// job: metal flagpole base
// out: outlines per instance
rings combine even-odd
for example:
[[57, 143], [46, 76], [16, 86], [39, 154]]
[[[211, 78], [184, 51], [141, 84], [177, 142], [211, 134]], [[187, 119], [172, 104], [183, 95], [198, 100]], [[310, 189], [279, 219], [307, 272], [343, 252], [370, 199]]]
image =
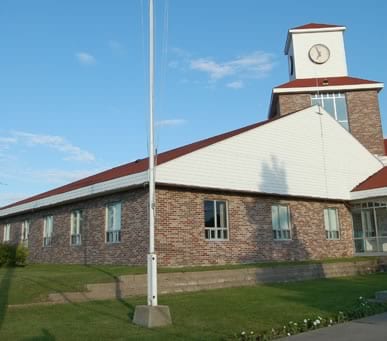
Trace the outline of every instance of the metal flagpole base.
[[172, 324], [172, 321], [169, 308], [170, 307], [161, 305], [155, 306], [144, 305], [136, 306], [133, 321], [133, 323], [142, 326], [149, 328], [167, 326]]

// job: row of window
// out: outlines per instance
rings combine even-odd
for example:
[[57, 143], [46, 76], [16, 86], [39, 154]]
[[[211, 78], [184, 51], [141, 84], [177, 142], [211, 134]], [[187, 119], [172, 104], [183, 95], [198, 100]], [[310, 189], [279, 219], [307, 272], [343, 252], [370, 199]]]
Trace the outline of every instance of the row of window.
[[[227, 202], [219, 200], [207, 200], [204, 202], [205, 222], [205, 238], [209, 240], [228, 240], [228, 215]], [[271, 208], [272, 219], [273, 239], [278, 240], [292, 240], [291, 229], [291, 218], [289, 206], [285, 205], [273, 205]], [[324, 218], [324, 222], [326, 237], [329, 240], [336, 240], [340, 238], [340, 230], [338, 214], [338, 210], [335, 208], [326, 208], [323, 210]]]
[[[229, 236], [228, 230], [229, 226], [228, 219], [228, 206], [226, 201], [218, 200], [204, 200], [204, 211], [205, 239], [210, 240], [227, 240]], [[292, 240], [291, 227], [291, 218], [289, 206], [285, 205], [274, 205], [271, 207], [273, 239], [278, 240]], [[106, 206], [106, 235], [105, 239], [106, 243], [117, 243], [121, 241], [121, 202], [111, 203]], [[340, 235], [338, 212], [337, 208], [324, 208], [324, 221], [326, 236], [327, 239], [332, 240], [339, 239]], [[78, 209], [71, 212], [70, 241], [70, 245], [82, 245], [83, 210]], [[51, 246], [54, 230], [54, 224], [53, 215], [44, 216], [43, 235], [43, 246]], [[30, 223], [26, 219], [22, 224], [22, 242], [27, 245]], [[5, 224], [4, 229], [3, 240], [6, 242], [10, 240], [10, 224]]]
[[[106, 206], [106, 243], [117, 243], [121, 241], [121, 202], [114, 202], [116, 203], [111, 203]], [[71, 212], [70, 233], [70, 245], [80, 245], [82, 244], [83, 210], [78, 209]], [[43, 246], [51, 246], [54, 232], [54, 220], [52, 215], [43, 217]], [[21, 242], [27, 246], [30, 226], [29, 220], [25, 220], [22, 224]], [[3, 241], [6, 242], [10, 241], [10, 224], [4, 225]]]

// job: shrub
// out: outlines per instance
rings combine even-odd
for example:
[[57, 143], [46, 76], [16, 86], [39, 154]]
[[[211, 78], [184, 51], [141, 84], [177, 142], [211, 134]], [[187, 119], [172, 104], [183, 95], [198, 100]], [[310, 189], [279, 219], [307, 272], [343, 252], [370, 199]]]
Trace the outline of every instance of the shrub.
[[380, 313], [387, 311], [387, 304], [372, 302], [372, 303], [363, 297], [360, 296], [353, 308], [345, 312], [340, 311], [332, 316], [324, 317], [319, 316], [311, 318], [306, 318], [302, 321], [295, 322], [291, 321], [286, 324], [282, 327], [276, 328], [257, 334], [252, 331], [248, 333], [243, 330], [240, 334], [234, 335], [234, 339], [242, 341], [267, 341], [300, 333], [307, 331], [324, 327], [329, 327], [336, 324]]
[[0, 244], [0, 266], [6, 265], [7, 266], [25, 265], [27, 260], [28, 254], [28, 249], [22, 245], [2, 244]]

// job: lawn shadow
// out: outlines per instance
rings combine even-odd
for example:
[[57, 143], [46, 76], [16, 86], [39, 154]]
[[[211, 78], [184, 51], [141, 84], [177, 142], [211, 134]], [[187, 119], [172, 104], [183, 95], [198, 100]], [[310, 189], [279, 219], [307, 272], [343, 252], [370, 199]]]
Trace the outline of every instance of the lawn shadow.
[[13, 274], [16, 268], [12, 267], [7, 267], [0, 282], [0, 330], [1, 328], [3, 323], [7, 312], [9, 299], [9, 293], [12, 281]]
[[56, 339], [57, 338], [46, 329], [44, 328], [41, 329], [42, 335], [23, 338], [22, 337], [21, 341], [55, 341]]
[[114, 282], [115, 286], [115, 298], [117, 301], [128, 309], [128, 317], [132, 320], [134, 313], [135, 307], [131, 304], [124, 300], [124, 297], [122, 293], [121, 286], [122, 284], [123, 286], [123, 282], [121, 282], [119, 276], [117, 276], [110, 272], [104, 269], [97, 266], [86, 264], [84, 265], [87, 267], [96, 270], [105, 274], [112, 278]]

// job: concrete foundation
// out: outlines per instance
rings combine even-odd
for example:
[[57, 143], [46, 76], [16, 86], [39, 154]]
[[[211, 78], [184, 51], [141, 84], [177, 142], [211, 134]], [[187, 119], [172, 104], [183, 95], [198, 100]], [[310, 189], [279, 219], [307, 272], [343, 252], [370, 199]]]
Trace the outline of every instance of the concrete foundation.
[[139, 325], [149, 328], [166, 326], [172, 324], [172, 321], [169, 308], [168, 306], [155, 306], [141, 305], [136, 307], [133, 319], [133, 323]]

